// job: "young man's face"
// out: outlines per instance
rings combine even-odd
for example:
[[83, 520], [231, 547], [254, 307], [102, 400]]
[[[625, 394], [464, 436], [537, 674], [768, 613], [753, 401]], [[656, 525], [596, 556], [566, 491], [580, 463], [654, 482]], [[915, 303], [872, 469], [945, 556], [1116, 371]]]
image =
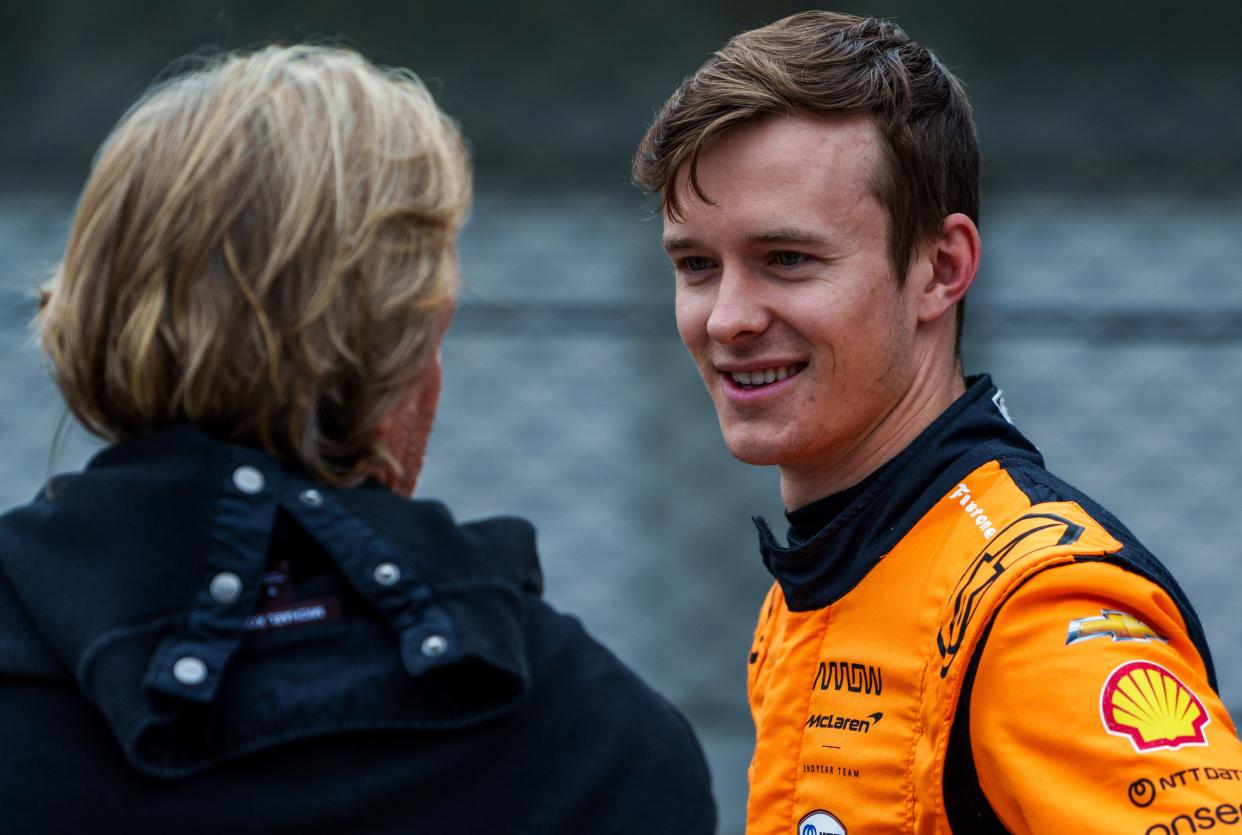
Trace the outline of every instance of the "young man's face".
[[888, 215], [869, 188], [869, 178], [882, 159], [880, 140], [869, 118], [825, 119], [807, 116], [779, 116], [734, 129], [709, 146], [699, 159], [698, 179], [712, 206], [695, 197], [683, 170], [678, 186], [685, 216], [680, 221], [665, 219], [665, 247], [676, 268], [676, 311], [679, 333], [694, 359], [714, 401], [729, 451], [744, 462], [807, 470], [832, 468], [872, 434], [912, 386], [920, 363], [915, 338], [918, 317], [915, 281], [899, 287], [887, 251]]

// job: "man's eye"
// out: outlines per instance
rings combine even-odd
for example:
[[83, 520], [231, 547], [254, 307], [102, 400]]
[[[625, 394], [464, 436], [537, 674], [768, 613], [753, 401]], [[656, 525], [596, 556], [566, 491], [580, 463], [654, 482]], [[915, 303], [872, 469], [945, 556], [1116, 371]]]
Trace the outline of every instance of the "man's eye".
[[682, 259], [679, 266], [684, 272], [699, 272], [710, 268], [712, 264], [711, 259], [701, 256], [689, 256]]
[[785, 267], [792, 267], [803, 263], [807, 257], [800, 253], [788, 251], [779, 251], [774, 254], [773, 259], [778, 265]]

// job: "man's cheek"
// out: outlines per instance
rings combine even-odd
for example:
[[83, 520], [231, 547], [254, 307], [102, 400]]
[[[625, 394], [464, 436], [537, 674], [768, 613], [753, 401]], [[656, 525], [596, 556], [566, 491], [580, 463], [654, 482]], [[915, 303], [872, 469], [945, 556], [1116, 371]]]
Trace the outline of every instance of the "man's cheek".
[[683, 343], [692, 354], [697, 354], [707, 341], [706, 332], [706, 315], [701, 315], [695, 304], [690, 300], [684, 300], [679, 293], [675, 310], [678, 331]]

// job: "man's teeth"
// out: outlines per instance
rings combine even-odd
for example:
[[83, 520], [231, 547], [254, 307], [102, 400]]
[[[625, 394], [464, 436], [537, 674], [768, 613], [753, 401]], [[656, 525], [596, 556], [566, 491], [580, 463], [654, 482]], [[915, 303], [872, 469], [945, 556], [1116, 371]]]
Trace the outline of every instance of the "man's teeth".
[[768, 384], [785, 379], [801, 370], [801, 365], [787, 365], [778, 367], [752, 371], [735, 371], [730, 373], [734, 381], [740, 385], [755, 386]]

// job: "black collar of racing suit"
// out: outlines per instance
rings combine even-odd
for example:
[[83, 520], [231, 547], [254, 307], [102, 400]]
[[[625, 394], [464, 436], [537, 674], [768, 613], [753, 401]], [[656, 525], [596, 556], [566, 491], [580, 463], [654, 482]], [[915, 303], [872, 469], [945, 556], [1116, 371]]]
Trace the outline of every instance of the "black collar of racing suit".
[[[1006, 418], [1000, 391], [986, 373], [966, 379], [968, 389], [904, 450], [857, 485], [790, 513], [789, 546], [779, 545], [764, 518], [754, 517], [763, 561], [782, 588], [789, 610], [807, 611], [826, 607], [847, 594], [957, 482], [989, 460], [1021, 458], [1042, 467], [1039, 451]], [[817, 534], [807, 537], [807, 523], [812, 519], [820, 522]]]
[[[352, 645], [396, 654], [391, 692], [410, 690], [398, 705], [378, 704], [373, 711], [393, 709], [390, 724], [416, 728], [450, 728], [477, 723], [509, 711], [523, 700], [531, 685], [526, 640], [526, 595], [539, 595], [542, 585], [532, 526], [520, 519], [498, 518], [458, 526], [442, 504], [399, 497], [373, 480], [352, 489], [318, 484], [257, 449], [216, 441], [194, 426], [177, 425], [111, 446], [96, 455], [82, 473], [57, 477], [32, 503], [0, 517], [0, 580], [8, 581], [54, 657], [99, 708], [137, 768], [163, 777], [189, 774], [256, 744], [243, 731], [194, 736], [208, 705], [229, 700], [220, 683], [236, 671], [230, 662], [257, 644], [277, 652], [287, 639], [283, 632], [248, 633], [244, 625], [256, 606], [271, 542], [281, 519], [292, 519], [327, 556], [375, 615], [329, 625], [339, 640], [348, 628]], [[232, 594], [213, 591], [213, 577], [231, 580]], [[178, 673], [178, 659], [195, 659], [194, 674]], [[342, 668], [321, 673], [347, 687]], [[373, 701], [398, 699], [378, 693], [363, 695]], [[281, 732], [296, 736], [302, 727], [290, 725]]]
[[784, 513], [789, 525], [787, 538], [792, 546], [802, 544], [813, 538], [834, 519], [867, 491], [874, 480], [883, 476], [886, 469], [882, 466], [858, 483], [839, 492], [814, 501], [800, 508]]

